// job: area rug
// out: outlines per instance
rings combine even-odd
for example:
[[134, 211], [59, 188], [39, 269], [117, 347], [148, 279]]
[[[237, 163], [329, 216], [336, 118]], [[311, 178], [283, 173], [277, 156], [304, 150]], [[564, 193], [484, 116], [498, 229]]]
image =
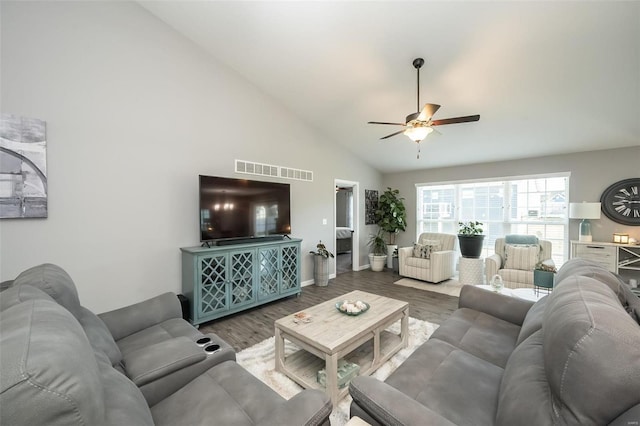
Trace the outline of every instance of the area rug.
[[[236, 354], [238, 364], [239, 364], [269, 386], [286, 399], [290, 399], [303, 389], [299, 385], [281, 373], [275, 371], [275, 339], [271, 337]], [[438, 325], [413, 318], [409, 318], [409, 338], [408, 347], [400, 351], [371, 375], [380, 380], [384, 380], [418, 347], [427, 340], [432, 333], [437, 329]], [[347, 394], [333, 410], [330, 419], [332, 426], [343, 426], [349, 419], [349, 409], [351, 402], [351, 397]], [[296, 346], [285, 340], [285, 356], [299, 350]], [[387, 329], [392, 332], [399, 333], [400, 327], [399, 321]]]
[[393, 283], [394, 284], [423, 290], [445, 294], [447, 295], [459, 297], [461, 289], [463, 285], [459, 281], [452, 279], [435, 284], [409, 278], [403, 278]]

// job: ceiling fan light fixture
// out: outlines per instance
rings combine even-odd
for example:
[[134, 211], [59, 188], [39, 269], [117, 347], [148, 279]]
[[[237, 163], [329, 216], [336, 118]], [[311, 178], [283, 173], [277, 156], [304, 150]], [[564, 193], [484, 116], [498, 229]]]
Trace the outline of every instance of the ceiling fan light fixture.
[[419, 126], [413, 127], [413, 126], [406, 129], [403, 134], [409, 137], [413, 141], [417, 143], [421, 142], [424, 139], [434, 130], [428, 126]]

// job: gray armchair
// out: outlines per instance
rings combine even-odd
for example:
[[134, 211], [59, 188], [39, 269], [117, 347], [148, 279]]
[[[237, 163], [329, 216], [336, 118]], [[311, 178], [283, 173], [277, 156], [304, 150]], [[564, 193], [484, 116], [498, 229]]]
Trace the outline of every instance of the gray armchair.
[[538, 240], [536, 236], [522, 235], [509, 235], [504, 238], [497, 238], [495, 244], [495, 253], [485, 259], [485, 272], [487, 284], [495, 274], [502, 276], [504, 286], [508, 288], [533, 288], [534, 269], [536, 264], [541, 263], [550, 266], [554, 266], [554, 262], [551, 258], [552, 250], [552, 242], [545, 240]]

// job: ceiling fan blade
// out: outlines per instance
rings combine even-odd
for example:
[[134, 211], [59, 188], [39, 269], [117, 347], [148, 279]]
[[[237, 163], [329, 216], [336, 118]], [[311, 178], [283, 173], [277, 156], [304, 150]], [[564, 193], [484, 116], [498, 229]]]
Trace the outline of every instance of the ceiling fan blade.
[[402, 133], [406, 130], [400, 130], [400, 131], [390, 134], [379, 139], [381, 139], [381, 140], [389, 138]]
[[375, 124], [392, 125], [398, 125], [403, 126], [406, 124], [404, 123], [383, 122], [371, 121], [367, 123], [370, 124]]
[[480, 119], [480, 115], [472, 115], [470, 116], [466, 116], [451, 118], [437, 120], [433, 120], [431, 123], [432, 126], [444, 125], [461, 123], [477, 121]]
[[436, 112], [440, 107], [440, 105], [427, 103], [423, 108], [419, 115], [418, 114], [417, 120], [422, 121], [427, 121], [431, 119], [431, 118]]

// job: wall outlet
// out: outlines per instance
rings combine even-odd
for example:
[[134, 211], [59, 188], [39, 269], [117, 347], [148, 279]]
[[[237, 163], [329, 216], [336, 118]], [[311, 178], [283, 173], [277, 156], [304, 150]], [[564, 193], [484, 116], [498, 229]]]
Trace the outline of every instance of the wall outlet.
[[327, 225], [328, 222], [326, 218], [323, 218], [322, 221], [322, 225]]

